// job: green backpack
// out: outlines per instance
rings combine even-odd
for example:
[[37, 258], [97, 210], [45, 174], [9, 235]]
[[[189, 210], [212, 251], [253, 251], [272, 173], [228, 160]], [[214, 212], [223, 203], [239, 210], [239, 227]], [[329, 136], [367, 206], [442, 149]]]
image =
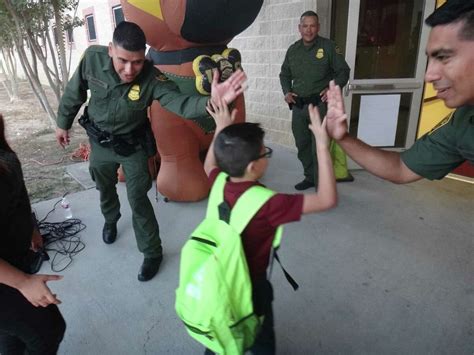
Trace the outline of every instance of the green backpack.
[[[240, 235], [255, 214], [275, 193], [269, 189], [259, 186], [252, 187], [239, 197], [229, 216], [225, 213], [224, 190], [227, 174], [221, 172], [216, 179], [210, 193], [206, 217], [193, 232], [181, 251], [179, 286], [176, 291], [176, 311], [191, 336], [212, 351], [221, 354], [243, 354], [254, 342], [263, 320], [254, 313], [252, 298], [252, 286]], [[281, 225], [277, 230], [273, 244], [274, 248], [278, 247], [282, 233]]]

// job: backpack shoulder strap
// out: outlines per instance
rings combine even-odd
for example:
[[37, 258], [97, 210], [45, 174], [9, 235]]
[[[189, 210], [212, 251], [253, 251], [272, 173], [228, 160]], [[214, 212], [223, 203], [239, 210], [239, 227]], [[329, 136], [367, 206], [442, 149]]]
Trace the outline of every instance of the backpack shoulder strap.
[[219, 219], [218, 207], [224, 200], [224, 189], [228, 175], [224, 172], [220, 172], [216, 178], [210, 192], [207, 209], [206, 218]]
[[264, 187], [260, 186], [253, 186], [240, 196], [231, 211], [230, 223], [240, 235], [250, 221], [259, 210], [275, 193], [275, 192]]

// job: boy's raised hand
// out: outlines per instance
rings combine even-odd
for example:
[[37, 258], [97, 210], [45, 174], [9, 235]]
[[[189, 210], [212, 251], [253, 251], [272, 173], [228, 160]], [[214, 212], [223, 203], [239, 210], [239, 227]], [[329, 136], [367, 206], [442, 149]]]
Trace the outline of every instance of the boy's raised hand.
[[310, 104], [308, 107], [309, 115], [312, 123], [308, 126], [313, 133], [316, 141], [316, 145], [322, 147], [328, 147], [329, 145], [330, 139], [327, 132], [326, 127], [326, 118], [324, 118], [322, 122], [320, 116], [319, 111], [317, 107]]
[[209, 100], [206, 108], [209, 114], [213, 117], [216, 124], [216, 129], [217, 131], [232, 124], [236, 118], [237, 110], [233, 109], [231, 113], [230, 113], [227, 105], [223, 98], [220, 98], [215, 100], [213, 99]]
[[347, 115], [345, 112], [344, 104], [340, 87], [333, 82], [335, 81], [331, 81], [329, 85], [329, 90], [327, 91], [328, 107], [326, 116], [327, 126], [327, 131], [329, 135], [337, 141], [342, 139], [348, 132], [347, 119]]

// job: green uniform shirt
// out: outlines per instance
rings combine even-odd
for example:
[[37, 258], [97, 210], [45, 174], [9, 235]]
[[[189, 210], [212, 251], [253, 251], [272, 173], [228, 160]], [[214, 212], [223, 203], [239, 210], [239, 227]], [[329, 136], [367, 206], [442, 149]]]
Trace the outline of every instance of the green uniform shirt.
[[122, 83], [114, 69], [112, 61], [108, 54], [108, 47], [102, 46], [91, 46], [85, 52], [61, 99], [58, 111], [57, 124], [59, 128], [68, 129], [72, 126], [73, 121], [82, 104], [87, 100], [87, 89], [91, 92], [88, 108], [89, 117], [102, 129], [114, 134], [128, 134], [147, 120], [147, 109], [156, 98], [164, 108], [188, 119], [206, 115], [207, 113], [205, 108], [208, 98], [197, 95], [187, 95], [179, 92], [177, 86], [158, 70], [147, 59], [141, 72], [132, 83]]
[[463, 106], [446, 118], [431, 131], [415, 142], [413, 146], [401, 154], [402, 161], [415, 173], [430, 180], [442, 178], [466, 160], [474, 164], [474, 106]]
[[348, 82], [350, 69], [344, 58], [333, 41], [319, 36], [318, 35], [311, 46], [305, 46], [302, 39], [291, 45], [287, 51], [284, 61], [281, 67], [280, 78], [281, 87], [285, 95], [289, 92], [293, 92], [300, 96], [305, 97], [315, 95], [319, 95], [322, 90], [328, 87], [330, 80], [334, 79], [337, 85], [342, 87]]

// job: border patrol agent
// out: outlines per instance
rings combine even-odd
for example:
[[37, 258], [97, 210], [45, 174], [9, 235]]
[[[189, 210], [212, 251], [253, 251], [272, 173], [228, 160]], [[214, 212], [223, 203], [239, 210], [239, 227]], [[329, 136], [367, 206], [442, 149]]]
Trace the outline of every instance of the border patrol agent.
[[[91, 142], [90, 173], [100, 193], [100, 207], [105, 220], [103, 231], [103, 241], [108, 244], [113, 243], [117, 235], [116, 223], [120, 217], [120, 205], [116, 189], [118, 167], [121, 163], [127, 182], [127, 195], [132, 211], [132, 221], [138, 248], [144, 255], [144, 261], [137, 276], [140, 281], [147, 281], [157, 273], [162, 260], [162, 250], [158, 224], [150, 201], [147, 196], [147, 191], [152, 187], [152, 179], [148, 170], [148, 157], [156, 154], [156, 147], [147, 116], [147, 108], [151, 105], [153, 100], [159, 100], [163, 107], [181, 116], [192, 118], [207, 115], [206, 106], [209, 98], [197, 95], [193, 96], [181, 94], [172, 82], [149, 62], [145, 58], [146, 39], [144, 33], [137, 24], [123, 21], [114, 30], [113, 41], [108, 48], [104, 46], [92, 46], [87, 49], [75, 73], [68, 84], [59, 106], [56, 135], [58, 143], [63, 147], [69, 143], [68, 132], [81, 106], [87, 99], [87, 90], [91, 90], [89, 104], [79, 122], [87, 131]], [[211, 100], [222, 97], [229, 104], [243, 91], [244, 73], [240, 71], [221, 84], [217, 84], [217, 75], [213, 83]]]
[[[308, 104], [317, 105], [322, 118], [326, 113], [326, 92], [330, 80], [334, 79], [338, 85], [343, 86], [348, 82], [350, 69], [339, 49], [331, 40], [318, 36], [320, 26], [318, 16], [314, 11], [306, 11], [301, 16], [298, 28], [302, 38], [291, 45], [287, 51], [280, 73], [280, 81], [285, 100], [292, 111], [292, 129], [298, 153], [298, 158], [302, 163], [304, 171], [304, 180], [294, 186], [298, 190], [304, 190], [314, 186], [317, 181], [317, 158], [315, 147], [314, 137], [308, 127], [310, 120], [308, 110]], [[335, 173], [337, 181], [353, 181], [352, 176], [348, 173], [345, 155], [341, 150], [332, 143], [332, 150], [335, 168]], [[339, 149], [338, 160], [334, 159], [334, 152]]]
[[329, 133], [357, 163], [375, 175], [396, 183], [407, 183], [419, 180], [423, 177], [430, 179], [440, 179], [467, 160], [474, 165], [474, 84], [474, 13], [474, 1], [449, 0], [426, 19], [426, 24], [432, 27], [427, 44], [428, 67], [425, 76], [425, 81], [433, 84], [438, 96], [447, 106], [456, 110], [431, 131], [418, 140], [411, 148], [402, 153], [386, 151], [370, 146], [356, 138], [349, 136], [340, 89], [331, 83], [328, 98], [329, 104], [339, 109], [339, 113], [328, 117], [327, 128]]

